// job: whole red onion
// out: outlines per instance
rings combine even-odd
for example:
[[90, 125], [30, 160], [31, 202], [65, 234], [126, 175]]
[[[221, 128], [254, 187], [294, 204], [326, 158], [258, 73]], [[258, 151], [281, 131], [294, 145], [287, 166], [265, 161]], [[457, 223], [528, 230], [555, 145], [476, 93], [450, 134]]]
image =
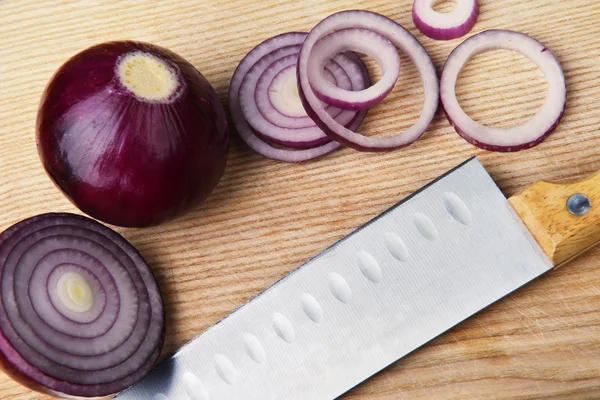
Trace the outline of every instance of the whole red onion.
[[39, 156], [47, 173], [73, 204], [92, 217], [111, 224], [123, 226], [142, 226], [155, 225], [179, 216], [205, 200], [220, 180], [225, 168], [229, 147], [229, 133], [225, 111], [213, 87], [195, 67], [177, 54], [156, 45], [131, 41], [101, 43], [77, 54], [60, 67], [47, 86], [43, 94], [37, 118], [37, 143]]

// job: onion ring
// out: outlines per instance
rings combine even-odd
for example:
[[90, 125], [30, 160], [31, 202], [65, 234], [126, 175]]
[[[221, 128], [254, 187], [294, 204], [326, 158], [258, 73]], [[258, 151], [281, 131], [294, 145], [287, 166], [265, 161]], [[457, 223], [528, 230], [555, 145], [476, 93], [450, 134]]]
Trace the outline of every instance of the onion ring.
[[[335, 31], [317, 41], [313, 49], [314, 56], [310, 57], [307, 69], [309, 81], [316, 96], [326, 103], [347, 110], [357, 110], [366, 109], [382, 101], [393, 89], [400, 73], [400, 58], [394, 45], [383, 36], [376, 32], [370, 30], [357, 28], [348, 28]], [[332, 55], [351, 50], [369, 55], [377, 60], [383, 71], [383, 75], [377, 83], [365, 89], [358, 91], [351, 91], [341, 87], [337, 87], [326, 81], [322, 72]]]
[[[441, 100], [443, 108], [448, 120], [457, 133], [471, 144], [486, 150], [504, 152], [510, 152], [530, 148], [542, 142], [556, 128], [562, 117], [566, 106], [566, 82], [560, 63], [556, 57], [546, 46], [530, 36], [518, 32], [503, 30], [488, 30], [470, 37], [454, 49], [449, 56], [443, 68], [441, 79]], [[512, 50], [521, 54], [537, 64], [546, 77], [548, 84], [548, 92], [544, 104], [530, 120], [518, 126], [509, 128], [499, 128], [489, 127], [475, 121], [466, 114], [458, 102], [455, 91], [456, 83], [460, 72], [470, 59], [481, 53], [498, 49]]]
[[[275, 95], [266, 90], [265, 81], [272, 82], [276, 74], [286, 67], [296, 64], [300, 46], [289, 46], [274, 51], [264, 56], [253, 65], [243, 78], [239, 93], [239, 99], [244, 117], [250, 126], [261, 136], [272, 142], [295, 148], [310, 148], [332, 141], [312, 120], [311, 126], [296, 128], [289, 128], [286, 126], [293, 122], [285, 115], [277, 113], [275, 108], [272, 108], [268, 118], [261, 111], [258, 104], [259, 102], [263, 104], [269, 102], [269, 95]], [[368, 86], [369, 82], [365, 80], [360, 68], [356, 65], [352, 68], [347, 65], [354, 62], [340, 53], [334, 61], [330, 61], [329, 71], [338, 74], [340, 83], [349, 89], [360, 90]], [[328, 111], [336, 121], [347, 126], [356, 118], [356, 111], [348, 111], [329, 107]], [[298, 97], [295, 79], [292, 79], [293, 88], [287, 87], [288, 91], [277, 93], [282, 97]], [[279, 119], [272, 114], [280, 114], [279, 118], [285, 120], [283, 126], [271, 121]], [[306, 115], [304, 110], [305, 119], [311, 120]], [[263, 84], [259, 85], [264, 76]]]
[[[368, 11], [353, 10], [336, 13], [324, 19], [312, 29], [302, 45], [298, 62], [298, 85], [302, 101], [307, 113], [324, 132], [333, 139], [349, 147], [362, 151], [388, 151], [406, 146], [418, 139], [427, 129], [433, 118], [439, 104], [439, 84], [434, 66], [426, 50], [413, 35], [396, 22], [384, 16]], [[408, 55], [415, 64], [420, 74], [424, 87], [425, 100], [423, 110], [418, 120], [408, 129], [396, 136], [388, 138], [367, 137], [352, 131], [339, 124], [329, 115], [312, 89], [308, 73], [308, 67], [314, 46], [319, 40], [332, 32], [347, 28], [362, 28], [370, 30], [382, 35]]]

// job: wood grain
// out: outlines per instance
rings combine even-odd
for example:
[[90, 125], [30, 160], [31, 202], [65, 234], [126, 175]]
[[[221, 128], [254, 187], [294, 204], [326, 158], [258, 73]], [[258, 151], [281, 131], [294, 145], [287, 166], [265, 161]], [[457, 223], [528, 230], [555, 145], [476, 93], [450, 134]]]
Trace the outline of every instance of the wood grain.
[[[558, 184], [542, 180], [510, 197], [509, 201], [526, 225], [540, 246], [556, 267], [561, 266], [595, 245], [600, 241], [600, 209], [597, 205], [600, 201], [600, 172], [590, 177], [581, 181], [565, 184]], [[575, 215], [568, 210], [567, 203], [570, 197], [576, 194], [586, 195], [592, 206], [585, 215]]]
[[[148, 229], [116, 229], [137, 246], [151, 265], [164, 295], [169, 325], [165, 354], [179, 347], [312, 256], [440, 174], [473, 155], [478, 156], [508, 197], [540, 178], [560, 183], [582, 178], [600, 169], [600, 62], [600, 3], [588, 0], [481, 0], [481, 16], [472, 33], [492, 28], [514, 29], [536, 37], [556, 53], [565, 71], [568, 88], [567, 110], [559, 127], [545, 142], [530, 150], [507, 154], [480, 151], [459, 138], [439, 112], [425, 136], [406, 149], [386, 154], [363, 154], [346, 148], [314, 162], [294, 166], [265, 159], [248, 150], [232, 130], [233, 142], [226, 173], [209, 200], [191, 213], [171, 223]], [[306, 30], [334, 11], [353, 8], [369, 9], [391, 17], [411, 31], [426, 46], [439, 72], [448, 54], [461, 40], [438, 42], [422, 36], [411, 23], [411, 1], [273, 0], [102, 1], [98, 0], [65, 1], [5, 0], [0, 2], [0, 230], [32, 214], [53, 211], [78, 212], [51, 183], [40, 166], [35, 147], [34, 126], [39, 97], [50, 76], [68, 57], [89, 46], [106, 40], [137, 39], [165, 46], [187, 58], [213, 83], [225, 106], [229, 79], [242, 57], [259, 42], [275, 34], [293, 30]], [[600, 391], [600, 251], [596, 249], [529, 284], [396, 363], [341, 397], [348, 400], [447, 399], [599, 399]], [[474, 119], [495, 126], [509, 126], [527, 120], [543, 102], [545, 87], [543, 75], [525, 59], [503, 50], [477, 56], [462, 72], [457, 90], [460, 102]], [[394, 134], [416, 120], [424, 96], [414, 68], [404, 56], [399, 83], [387, 100], [371, 111], [362, 131], [369, 135]], [[40, 400], [48, 398], [30, 391], [0, 375], [0, 397], [4, 400]]]

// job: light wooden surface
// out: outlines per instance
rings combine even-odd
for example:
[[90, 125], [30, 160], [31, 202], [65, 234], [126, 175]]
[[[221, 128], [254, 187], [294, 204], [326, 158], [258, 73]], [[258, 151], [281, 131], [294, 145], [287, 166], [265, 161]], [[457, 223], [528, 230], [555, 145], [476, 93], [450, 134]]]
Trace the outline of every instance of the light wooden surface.
[[[557, 131], [538, 147], [521, 153], [503, 154], [481, 151], [457, 137], [440, 111], [425, 136], [409, 148], [386, 154], [362, 154], [346, 148], [319, 161], [294, 166], [264, 159], [244, 146], [234, 132], [227, 172], [209, 200], [197, 210], [176, 221], [151, 229], [118, 229], [143, 253], [155, 272], [164, 296], [168, 319], [167, 352], [177, 348], [310, 257], [467, 157], [477, 154], [507, 196], [541, 178], [561, 182], [582, 178], [600, 169], [600, 3], [588, 0], [481, 0], [481, 17], [473, 32], [491, 28], [515, 29], [534, 36], [556, 53], [564, 69], [568, 86], [567, 111]], [[447, 55], [461, 40], [437, 42], [424, 37], [413, 27], [410, 1], [275, 0], [85, 1], [25, 1], [5, 0], [0, 2], [0, 230], [32, 214], [53, 211], [77, 211], [49, 181], [39, 163], [34, 142], [34, 123], [39, 97], [49, 77], [68, 57], [89, 46], [106, 40], [135, 39], [166, 46], [190, 60], [212, 83], [225, 103], [229, 79], [244, 54], [268, 36], [292, 30], [306, 30], [337, 9], [361, 8], [379, 12], [399, 21], [422, 41], [440, 70]], [[438, 399], [599, 399], [600, 389], [600, 249], [595, 249], [519, 290], [405, 358], [342, 397], [347, 400]], [[497, 51], [479, 56], [466, 67], [458, 86], [458, 97], [468, 113], [483, 122], [503, 127], [518, 123], [531, 116], [544, 100], [545, 80], [533, 64], [512, 53]], [[401, 82], [384, 104], [373, 108], [363, 130], [367, 134], [391, 134], [415, 121], [422, 101], [422, 90], [413, 67], [403, 58]], [[4, 400], [45, 400], [0, 374], [0, 398]]]
[[[517, 212], [546, 254], [552, 261], [555, 266], [559, 267], [595, 245], [600, 241], [600, 209], [597, 205], [600, 201], [600, 172], [594, 175], [579, 181], [565, 184], [559, 184], [541, 180], [510, 197], [509, 202]], [[575, 215], [569, 211], [567, 204], [570, 197], [576, 194], [586, 195], [592, 207], [583, 215]]]

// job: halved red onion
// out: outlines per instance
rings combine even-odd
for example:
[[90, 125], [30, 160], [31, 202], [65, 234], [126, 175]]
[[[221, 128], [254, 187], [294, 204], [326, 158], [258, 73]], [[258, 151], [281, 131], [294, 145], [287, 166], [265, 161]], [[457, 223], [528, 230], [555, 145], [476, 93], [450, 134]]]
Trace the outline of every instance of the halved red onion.
[[165, 326], [162, 300], [158, 287], [150, 269], [140, 254], [126, 239], [107, 227], [87, 217], [64, 213], [50, 213], [29, 218], [14, 225], [0, 235], [0, 366], [15, 379], [35, 390], [66, 398], [106, 396], [120, 391], [134, 384], [149, 372], [158, 359], [164, 342]]
[[479, 14], [479, 6], [477, 0], [452, 0], [456, 3], [456, 7], [453, 11], [446, 13], [438, 12], [432, 7], [447, 0], [414, 0], [412, 12], [413, 20], [416, 27], [425, 35], [433, 39], [440, 40], [451, 40], [465, 35], [472, 29], [476, 22]]
[[[288, 46], [271, 52], [258, 60], [247, 72], [242, 81], [239, 93], [239, 99], [243, 114], [249, 125], [259, 134], [272, 142], [295, 148], [311, 148], [332, 140], [320, 129], [313, 122], [311, 126], [300, 128], [289, 128], [272, 123], [260, 112], [258, 101], [264, 102], [269, 101], [269, 93], [265, 90], [266, 86], [262, 85], [263, 91], [258, 91], [258, 84], [261, 78], [266, 75], [272, 81], [276, 73], [290, 65], [290, 61], [295, 62], [299, 51], [299, 45], [292, 47]], [[368, 86], [359, 68], [355, 66], [353, 74], [348, 75], [349, 68], [346, 68], [340, 77], [349, 76], [349, 82], [345, 81], [350, 87], [359, 90]], [[276, 96], [297, 99], [297, 103], [302, 106], [298, 95], [297, 84], [294, 78], [291, 85], [284, 86], [285, 91], [276, 93], [271, 91], [271, 96]], [[337, 112], [333, 111], [335, 115], [334, 119], [344, 126], [348, 125], [355, 119], [356, 111], [345, 111]], [[343, 65], [351, 62], [350, 59], [338, 57], [335, 63]], [[295, 49], [295, 53], [289, 53]]]
[[[307, 113], [324, 132], [335, 140], [355, 149], [363, 151], [388, 151], [406, 146], [418, 139], [426, 130], [435, 115], [439, 102], [439, 84], [434, 66], [426, 50], [414, 36], [395, 21], [374, 12], [357, 10], [339, 12], [324, 19], [312, 29], [302, 45], [297, 68], [298, 84], [302, 101]], [[375, 32], [385, 37], [409, 56], [416, 66], [424, 86], [424, 94], [425, 98], [423, 110], [417, 121], [408, 129], [396, 136], [387, 138], [375, 137], [367, 137], [346, 128], [335, 121], [322, 106], [321, 101], [313, 91], [309, 77], [310, 58], [315, 56], [314, 48], [318, 41], [335, 31], [349, 28], [368, 30]]]
[[[566, 82], [560, 63], [553, 53], [543, 44], [531, 37], [522, 33], [505, 30], [488, 30], [470, 37], [454, 49], [448, 57], [443, 69], [441, 79], [441, 102], [448, 120], [459, 135], [472, 144], [486, 150], [508, 152], [530, 148], [542, 142], [556, 127], [560, 121], [564, 112], [566, 104]], [[499, 128], [489, 127], [475, 121], [466, 114], [458, 102], [455, 91], [456, 83], [461, 70], [472, 57], [484, 52], [500, 49], [516, 51], [536, 63], [544, 74], [548, 82], [548, 91], [544, 105], [538, 111], [533, 118], [521, 125], [509, 128]]]
[[[245, 76], [254, 64], [270, 53], [284, 49], [290, 50], [290, 54], [293, 53], [293, 47], [304, 41], [307, 33], [291, 32], [278, 35], [264, 41], [251, 50], [242, 60], [235, 70], [230, 83], [229, 94], [229, 106], [233, 121], [239, 135], [246, 144], [256, 152], [268, 158], [288, 162], [303, 162], [324, 156], [338, 148], [340, 144], [333, 141], [310, 148], [304, 149], [297, 149], [279, 148], [261, 139], [245, 119], [240, 102], [240, 89]], [[354, 118], [349, 124], [348, 129], [357, 129], [365, 118], [367, 110], [354, 113]], [[370, 82], [366, 68], [363, 63], [358, 63], [359, 58], [351, 54], [344, 55], [353, 60], [361, 72], [368, 87]]]
[[[309, 82], [317, 98], [328, 104], [347, 110], [357, 110], [366, 109], [382, 101], [393, 89], [398, 78], [400, 70], [400, 59], [396, 47], [383, 36], [376, 32], [367, 29], [355, 28], [348, 28], [338, 30], [323, 37], [316, 42], [312, 51], [313, 55], [309, 59], [307, 69]], [[365, 89], [352, 91], [342, 87], [336, 87], [325, 79], [323, 72], [327, 62], [335, 55], [347, 51], [354, 51], [368, 55], [376, 59], [383, 72], [381, 79], [375, 84]]]

